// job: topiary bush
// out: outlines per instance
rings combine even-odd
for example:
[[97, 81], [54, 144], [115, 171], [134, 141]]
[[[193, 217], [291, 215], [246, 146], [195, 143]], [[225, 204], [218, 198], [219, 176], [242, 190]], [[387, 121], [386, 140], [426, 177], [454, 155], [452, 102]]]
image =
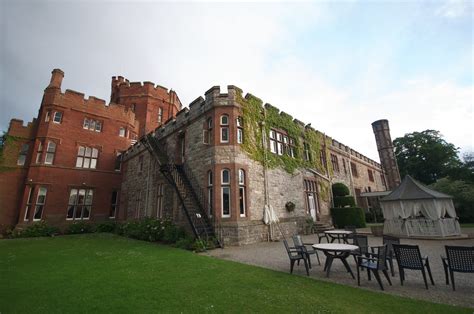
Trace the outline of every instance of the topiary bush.
[[95, 232], [106, 232], [111, 233], [115, 232], [115, 231], [117, 227], [117, 223], [114, 221], [108, 221], [110, 222], [105, 222], [97, 224], [95, 228]]
[[345, 184], [341, 183], [334, 183], [332, 186], [332, 190], [334, 198], [335, 197], [341, 197], [345, 196], [350, 195], [350, 191], [348, 187]]
[[334, 206], [337, 207], [346, 207], [346, 206], [350, 207], [354, 207], [357, 205], [353, 196], [337, 196], [335, 197], [334, 198]]
[[47, 225], [45, 221], [39, 221], [41, 222], [36, 222], [22, 230], [18, 229], [14, 230], [11, 234], [11, 237], [16, 238], [37, 237], [41, 237], [52, 236], [56, 234], [59, 234], [59, 229], [56, 227], [51, 226]]
[[336, 208], [331, 208], [331, 212], [334, 225], [338, 228], [343, 228], [350, 225], [354, 226], [357, 228], [361, 228], [366, 227], [365, 220], [365, 214], [363, 209], [358, 207], [338, 207]]
[[76, 221], [66, 227], [65, 234], [77, 234], [90, 233], [94, 232], [94, 226], [90, 223], [82, 221]]

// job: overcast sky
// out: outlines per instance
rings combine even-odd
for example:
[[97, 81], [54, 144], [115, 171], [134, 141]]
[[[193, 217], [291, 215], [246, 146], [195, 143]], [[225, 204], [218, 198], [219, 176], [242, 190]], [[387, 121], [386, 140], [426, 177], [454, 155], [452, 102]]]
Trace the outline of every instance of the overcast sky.
[[176, 90], [183, 104], [187, 105], [213, 85], [219, 85], [224, 93], [227, 85], [236, 85], [322, 131], [373, 159], [379, 160], [371, 125], [373, 121], [384, 118], [389, 120], [393, 139], [409, 132], [436, 129], [463, 151], [472, 151], [474, 146], [473, 9], [471, 1], [412, 1], [394, 2], [358, 1], [303, 3], [234, 3], [102, 1], [0, 1], [0, 130], [6, 130], [10, 119], [15, 117], [28, 121], [37, 114], [43, 91], [49, 82], [51, 69], [60, 68], [66, 73], [62, 87], [109, 100], [111, 76], [121, 75], [132, 81], [149, 81]]

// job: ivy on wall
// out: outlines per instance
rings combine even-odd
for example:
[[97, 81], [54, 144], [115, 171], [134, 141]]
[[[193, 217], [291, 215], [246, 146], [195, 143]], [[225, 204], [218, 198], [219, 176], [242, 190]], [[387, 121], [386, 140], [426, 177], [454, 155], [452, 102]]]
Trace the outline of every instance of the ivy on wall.
[[[280, 167], [289, 173], [293, 173], [298, 168], [308, 168], [317, 169], [320, 173], [327, 174], [328, 170], [332, 172], [329, 150], [325, 148], [331, 143], [328, 138], [325, 143], [323, 134], [311, 128], [295, 122], [291, 116], [285, 113], [270, 105], [262, 106], [262, 101], [253, 95], [247, 94], [248, 95], [244, 98], [237, 94], [237, 102], [241, 105], [244, 124], [245, 139], [242, 147], [252, 159], [266, 165], [269, 168], [273, 168]], [[294, 140], [294, 148], [295, 158], [286, 154], [280, 155], [271, 153], [268, 148], [264, 148], [263, 143], [263, 134], [267, 135], [267, 146], [270, 129], [285, 130], [288, 136]], [[304, 143], [308, 143], [310, 160], [305, 160], [304, 155]], [[322, 150], [326, 157], [326, 161], [327, 165], [323, 165], [320, 158]]]
[[5, 163], [6, 163], [5, 158], [5, 150], [7, 146], [12, 148], [12, 145], [18, 146], [19, 145], [15, 143], [21, 138], [19, 137], [12, 136], [5, 133], [4, 133], [1, 138], [0, 149], [0, 172], [4, 172], [11, 171], [16, 169], [16, 167], [6, 166]]

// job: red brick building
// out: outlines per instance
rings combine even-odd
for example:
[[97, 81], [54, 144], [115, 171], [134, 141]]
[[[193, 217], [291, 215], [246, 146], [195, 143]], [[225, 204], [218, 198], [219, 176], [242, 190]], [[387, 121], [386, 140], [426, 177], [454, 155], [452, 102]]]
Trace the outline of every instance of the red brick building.
[[121, 154], [142, 135], [156, 128], [181, 109], [181, 104], [175, 92], [167, 90], [150, 82], [140, 83], [131, 83], [122, 77], [112, 77], [111, 102], [107, 105], [105, 101], [91, 96], [85, 100], [84, 94], [72, 90], [60, 91], [64, 73], [56, 68], [52, 73], [50, 84], [46, 87], [37, 118], [25, 127], [22, 121], [13, 119], [10, 124], [2, 154], [0, 178], [0, 232], [15, 225], [22, 226], [44, 219], [51, 224], [62, 226], [77, 220], [104, 220], [113, 219], [119, 215], [119, 199], [122, 176], [120, 165]]

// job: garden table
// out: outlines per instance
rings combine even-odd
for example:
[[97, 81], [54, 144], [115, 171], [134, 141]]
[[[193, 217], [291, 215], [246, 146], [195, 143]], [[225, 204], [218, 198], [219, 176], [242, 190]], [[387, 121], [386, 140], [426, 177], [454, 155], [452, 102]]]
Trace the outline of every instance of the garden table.
[[340, 240], [342, 239], [344, 243], [348, 244], [347, 237], [354, 232], [347, 230], [342, 230], [334, 229], [336, 230], [331, 230], [325, 231], [325, 235], [326, 233], [331, 239], [331, 243], [332, 243], [337, 239], [339, 244], [341, 242]]
[[329, 277], [330, 270], [332, 263], [334, 259], [340, 259], [351, 276], [355, 279], [354, 275], [346, 259], [350, 255], [352, 251], [356, 250], [360, 247], [354, 245], [335, 243], [323, 243], [321, 244], [314, 244], [313, 247], [314, 249], [322, 251], [326, 257], [326, 260], [324, 268], [326, 272], [327, 277]]

